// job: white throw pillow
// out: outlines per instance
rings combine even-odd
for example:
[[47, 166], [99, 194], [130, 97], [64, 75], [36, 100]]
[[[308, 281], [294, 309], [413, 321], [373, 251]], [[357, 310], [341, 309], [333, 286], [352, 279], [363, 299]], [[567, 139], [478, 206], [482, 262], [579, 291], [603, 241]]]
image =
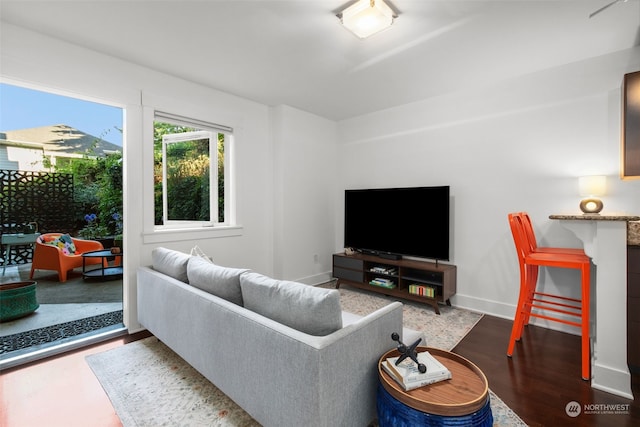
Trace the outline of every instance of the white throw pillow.
[[240, 285], [240, 275], [249, 270], [224, 267], [214, 264], [207, 260], [200, 257], [191, 257], [188, 263], [187, 270], [188, 278], [191, 285], [212, 294], [241, 306], [243, 305], [243, 300]]
[[197, 245], [196, 245], [191, 249], [190, 254], [191, 256], [195, 256], [200, 257], [205, 260], [211, 263], [213, 263], [213, 258], [204, 253], [204, 251]]
[[174, 278], [183, 282], [188, 283], [187, 268], [187, 264], [190, 258], [190, 255], [177, 251], [161, 247], [159, 247], [152, 250], [152, 263], [153, 269]]
[[271, 319], [310, 335], [321, 336], [327, 335], [342, 328], [342, 311], [340, 305], [339, 291], [315, 287], [297, 282], [276, 280], [257, 273], [250, 272], [240, 275], [240, 282], [244, 307]]

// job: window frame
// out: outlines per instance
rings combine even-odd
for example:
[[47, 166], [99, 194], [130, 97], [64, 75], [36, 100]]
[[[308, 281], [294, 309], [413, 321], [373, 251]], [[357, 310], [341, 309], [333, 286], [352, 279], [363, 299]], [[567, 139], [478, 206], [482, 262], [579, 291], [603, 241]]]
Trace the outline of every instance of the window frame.
[[[219, 132], [214, 132], [207, 130], [200, 130], [174, 134], [162, 135], [162, 184], [163, 192], [162, 196], [163, 220], [163, 225], [157, 227], [174, 227], [179, 228], [203, 226], [203, 227], [220, 225], [225, 223], [219, 221], [218, 216], [219, 204], [218, 189], [218, 179], [219, 175], [218, 164], [218, 154], [217, 145], [219, 136]], [[169, 144], [205, 139], [209, 140], [209, 220], [181, 220], [169, 219], [169, 205], [168, 194], [167, 171], [168, 166], [167, 157], [167, 149]]]
[[[144, 138], [148, 143], [143, 151], [147, 153], [145, 157], [148, 180], [146, 185], [145, 205], [150, 208], [145, 215], [143, 234], [144, 243], [159, 243], [200, 239], [239, 236], [243, 235], [243, 227], [237, 220], [235, 207], [237, 195], [235, 193], [234, 153], [237, 134], [232, 127], [225, 126], [160, 111], [151, 107], [143, 107], [145, 120], [149, 125], [145, 126]], [[193, 222], [189, 224], [155, 225], [153, 186], [154, 173], [153, 169], [154, 147], [154, 126], [157, 121], [169, 122], [173, 124], [197, 128], [203, 131], [211, 131], [216, 137], [220, 133], [224, 134], [224, 221], [206, 225], [201, 222]], [[217, 170], [217, 142], [216, 144], [215, 154]], [[217, 173], [215, 181], [215, 185], [217, 194]], [[215, 206], [216, 212], [218, 204], [216, 200]]]

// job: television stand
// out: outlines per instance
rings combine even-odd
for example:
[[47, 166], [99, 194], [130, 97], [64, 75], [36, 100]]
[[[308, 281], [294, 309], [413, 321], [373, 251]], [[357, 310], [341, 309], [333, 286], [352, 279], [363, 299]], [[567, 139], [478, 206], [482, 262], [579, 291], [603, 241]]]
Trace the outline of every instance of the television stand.
[[338, 279], [336, 285], [337, 289], [342, 284], [394, 297], [431, 305], [437, 314], [441, 314], [437, 303], [451, 305], [450, 298], [456, 291], [456, 265], [413, 260], [397, 259], [388, 259], [381, 256], [359, 254], [347, 255], [343, 253], [333, 254], [333, 277]]
[[402, 256], [398, 254], [390, 253], [379, 253], [378, 255], [380, 258], [392, 260], [398, 260], [402, 259]]

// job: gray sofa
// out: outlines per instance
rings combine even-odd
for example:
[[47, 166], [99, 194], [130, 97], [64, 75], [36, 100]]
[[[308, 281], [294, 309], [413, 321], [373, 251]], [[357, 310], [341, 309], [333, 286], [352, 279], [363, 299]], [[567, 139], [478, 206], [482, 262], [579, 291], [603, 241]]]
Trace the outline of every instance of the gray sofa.
[[140, 267], [137, 272], [138, 314], [140, 323], [185, 360], [264, 426], [367, 426], [376, 416], [377, 361], [382, 354], [394, 346], [390, 336], [393, 331], [403, 333], [406, 341], [417, 339], [422, 334], [402, 328], [402, 303], [394, 302], [364, 317], [340, 311], [338, 291], [313, 287], [294, 282], [280, 281], [244, 270], [221, 267], [200, 258], [158, 247], [153, 254], [153, 267]]

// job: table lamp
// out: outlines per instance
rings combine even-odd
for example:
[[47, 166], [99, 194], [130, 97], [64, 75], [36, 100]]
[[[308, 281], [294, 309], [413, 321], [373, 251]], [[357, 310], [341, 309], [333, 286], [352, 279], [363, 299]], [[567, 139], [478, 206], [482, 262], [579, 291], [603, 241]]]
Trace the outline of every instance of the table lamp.
[[580, 209], [585, 214], [598, 214], [603, 208], [603, 202], [597, 197], [605, 195], [606, 185], [606, 176], [598, 175], [600, 176], [587, 176], [579, 177], [579, 190], [580, 194], [583, 198], [580, 203]]

